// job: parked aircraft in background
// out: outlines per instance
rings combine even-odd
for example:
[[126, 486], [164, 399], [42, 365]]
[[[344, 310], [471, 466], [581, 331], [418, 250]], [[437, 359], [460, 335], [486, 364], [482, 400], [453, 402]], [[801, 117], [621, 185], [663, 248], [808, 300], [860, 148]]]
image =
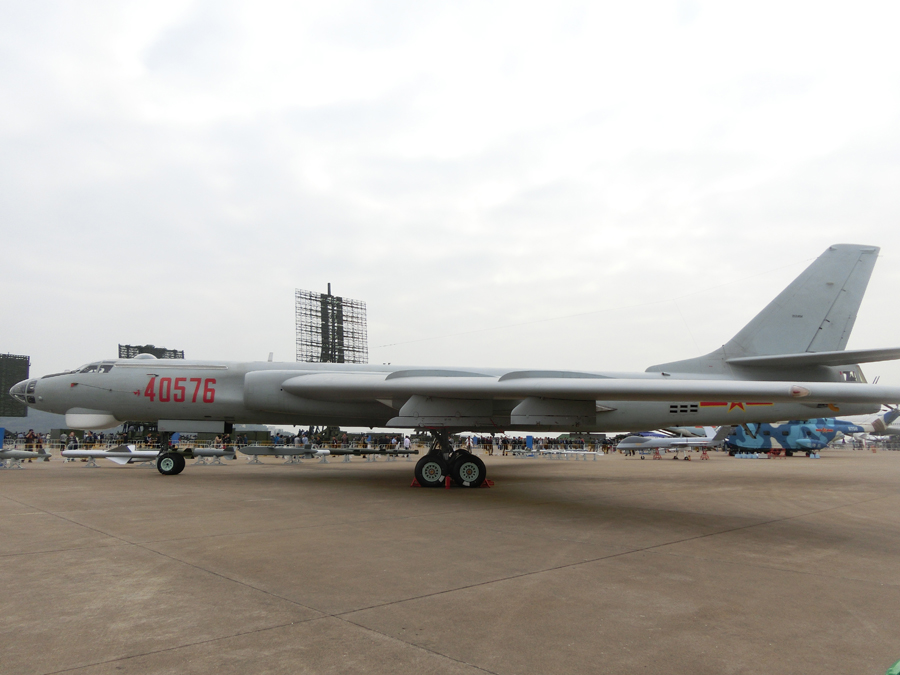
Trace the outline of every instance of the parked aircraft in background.
[[[876, 412], [883, 403], [900, 402], [900, 388], [867, 384], [858, 364], [900, 358], [900, 348], [844, 351], [879, 250], [876, 246], [832, 245], [731, 340], [716, 351], [697, 358], [653, 366], [641, 373], [523, 369], [407, 367], [380, 365], [309, 363], [167, 361], [144, 355], [125, 360], [98, 361], [75, 370], [20, 382], [9, 393], [36, 409], [64, 413], [70, 428], [110, 428], [125, 420], [158, 422], [160, 432], [227, 432], [233, 423], [355, 426], [428, 429], [435, 439], [431, 449], [416, 465], [415, 476], [422, 486], [441, 486], [448, 475], [460, 484], [477, 488], [487, 476], [482, 460], [466, 451], [452, 447], [448, 434], [461, 431], [488, 432], [510, 431], [583, 432], [698, 425], [724, 425], [808, 418], [813, 411], [832, 409], [846, 415]], [[161, 453], [156, 464], [162, 474], [182, 472], [189, 451]]]
[[888, 415], [875, 415], [848, 420], [848, 421], [863, 427], [866, 433], [875, 436], [885, 436], [900, 435], [900, 419], [892, 418], [888, 422]]
[[659, 449], [687, 450], [691, 448], [709, 448], [722, 446], [732, 427], [728, 426], [722, 426], [717, 429], [713, 427], [704, 427], [704, 436], [695, 435], [687, 436], [668, 436], [657, 434], [650, 435], [636, 434], [628, 436], [621, 441], [616, 446], [618, 450], [634, 452], [641, 452]]
[[763, 451], [783, 449], [789, 455], [796, 451], [809, 453], [824, 448], [833, 440], [854, 434], [871, 433], [877, 427], [883, 429], [900, 416], [900, 410], [891, 410], [876, 420], [878, 424], [859, 425], [847, 420], [831, 418], [819, 418], [802, 421], [793, 421], [780, 424], [746, 424], [735, 428], [724, 443], [732, 454], [740, 450]]

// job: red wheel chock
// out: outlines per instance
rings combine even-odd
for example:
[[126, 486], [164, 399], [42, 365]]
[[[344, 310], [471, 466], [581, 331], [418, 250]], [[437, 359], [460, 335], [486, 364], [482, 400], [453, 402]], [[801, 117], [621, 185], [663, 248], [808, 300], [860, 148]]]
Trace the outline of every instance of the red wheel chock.
[[[494, 486], [495, 482], [486, 478], [479, 487], [484, 488], [489, 488]], [[448, 476], [445, 480], [445, 489], [450, 489], [452, 485], [452, 479]], [[422, 487], [418, 481], [414, 478], [410, 486], [414, 488]]]

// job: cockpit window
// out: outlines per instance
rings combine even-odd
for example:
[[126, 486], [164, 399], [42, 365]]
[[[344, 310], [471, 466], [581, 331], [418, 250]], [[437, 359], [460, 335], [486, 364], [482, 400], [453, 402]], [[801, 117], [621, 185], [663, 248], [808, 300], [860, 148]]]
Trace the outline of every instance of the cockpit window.
[[113, 364], [102, 363], [96, 364], [90, 364], [82, 368], [77, 372], [81, 373], [108, 373], [113, 368]]

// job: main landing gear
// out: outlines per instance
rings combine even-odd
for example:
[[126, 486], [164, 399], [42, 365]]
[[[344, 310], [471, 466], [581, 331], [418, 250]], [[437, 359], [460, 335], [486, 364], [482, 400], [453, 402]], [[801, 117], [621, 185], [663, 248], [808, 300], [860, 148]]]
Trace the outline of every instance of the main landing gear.
[[421, 487], [443, 487], [448, 475], [458, 486], [479, 488], [486, 478], [486, 468], [482, 460], [464, 449], [454, 450], [449, 441], [449, 436], [447, 430], [432, 431], [434, 440], [428, 453], [417, 462], [415, 469], [415, 477]]

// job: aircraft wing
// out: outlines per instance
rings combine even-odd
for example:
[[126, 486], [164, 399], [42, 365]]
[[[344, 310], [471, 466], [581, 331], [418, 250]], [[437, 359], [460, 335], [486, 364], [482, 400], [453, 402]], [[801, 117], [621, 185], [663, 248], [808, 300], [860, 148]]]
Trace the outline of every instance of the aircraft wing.
[[718, 428], [715, 434], [712, 439], [715, 442], [724, 441], [733, 431], [734, 427], [729, 425], [723, 425]]
[[[323, 373], [319, 372], [286, 378], [280, 385], [283, 390], [298, 397], [322, 400], [356, 400], [389, 399], [416, 396], [461, 399], [517, 399], [532, 398], [583, 400], [682, 401], [706, 400], [760, 402], [851, 403], [885, 403], [900, 402], [900, 388], [869, 384], [836, 382], [789, 382], [657, 378], [571, 377], [543, 376], [526, 373], [510, 372], [499, 377], [480, 375], [454, 375], [450, 376], [386, 373]], [[255, 373], [248, 373], [247, 378], [252, 379]]]
[[672, 447], [708, 447], [716, 444], [717, 442], [710, 438], [681, 438], [675, 439], [669, 444]]

